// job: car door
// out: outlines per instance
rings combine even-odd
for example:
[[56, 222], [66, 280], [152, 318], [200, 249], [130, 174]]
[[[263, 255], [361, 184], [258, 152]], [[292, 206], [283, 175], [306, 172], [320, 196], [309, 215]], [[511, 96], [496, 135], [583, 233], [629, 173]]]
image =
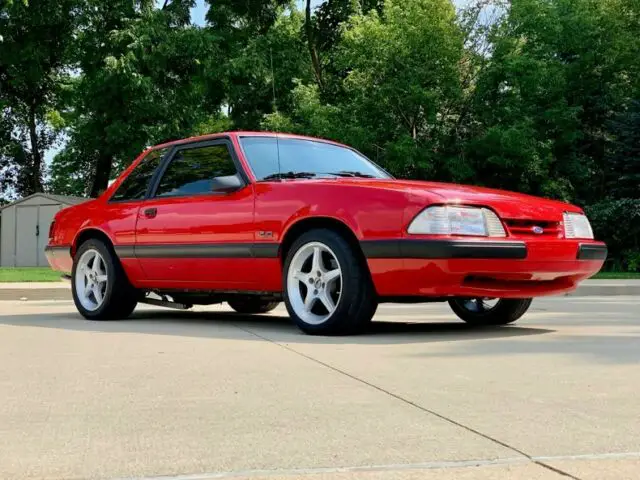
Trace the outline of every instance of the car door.
[[136, 240], [135, 253], [148, 280], [159, 288], [181, 288], [250, 290], [256, 283], [255, 274], [251, 271], [252, 249], [254, 234], [254, 193], [228, 139], [216, 140], [180, 145], [174, 148], [159, 171], [153, 188], [140, 210], [136, 227]]
[[101, 205], [101, 218], [105, 219], [104, 229], [110, 233], [114, 242], [116, 252], [122, 265], [130, 280], [136, 284], [144, 280], [144, 273], [141, 268], [140, 263], [134, 255], [135, 241], [135, 230], [140, 208], [151, 189], [153, 182], [164, 159], [169, 152], [169, 148], [160, 148], [150, 150], [141, 154], [139, 158], [134, 161], [134, 167], [116, 188], [107, 202]]

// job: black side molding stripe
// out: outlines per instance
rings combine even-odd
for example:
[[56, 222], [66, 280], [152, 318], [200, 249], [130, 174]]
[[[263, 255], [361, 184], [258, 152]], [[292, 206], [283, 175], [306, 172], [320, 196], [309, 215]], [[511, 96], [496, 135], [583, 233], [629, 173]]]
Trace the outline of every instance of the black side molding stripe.
[[138, 245], [134, 246], [134, 250], [136, 258], [236, 258], [251, 257], [251, 244], [225, 244], [219, 245], [211, 244], [193, 245]]
[[577, 258], [579, 260], [604, 260], [607, 258], [608, 250], [606, 246], [604, 245], [584, 244], [580, 244], [578, 249]]
[[524, 242], [471, 241], [451, 240], [433, 240], [402, 239], [398, 240], [361, 241], [361, 245], [366, 258], [400, 258], [423, 259], [525, 259], [527, 255], [527, 249]]
[[134, 246], [115, 246], [115, 251], [117, 256], [121, 258], [135, 258]]
[[257, 258], [277, 258], [280, 246], [280, 243], [254, 243], [251, 248], [252, 253], [252, 257]]
[[138, 245], [116, 246], [115, 250], [119, 258], [276, 258], [278, 255], [279, 247], [279, 243], [240, 243], [236, 244], [192, 244], [160, 245]]
[[46, 247], [45, 245], [45, 252], [50, 252], [54, 253], [59, 252], [63, 252], [70, 253], [71, 247], [71, 245], [53, 246], [51, 246], [47, 245]]

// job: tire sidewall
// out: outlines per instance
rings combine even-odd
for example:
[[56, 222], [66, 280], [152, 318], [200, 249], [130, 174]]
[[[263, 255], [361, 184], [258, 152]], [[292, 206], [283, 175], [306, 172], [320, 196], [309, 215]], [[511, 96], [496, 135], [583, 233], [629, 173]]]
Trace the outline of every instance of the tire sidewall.
[[[72, 294], [75, 305], [78, 310], [85, 318], [92, 319], [102, 318], [114, 300], [114, 288], [116, 280], [116, 268], [112, 254], [101, 240], [91, 239], [83, 243], [78, 249], [74, 257], [72, 272]], [[95, 250], [103, 257], [107, 278], [107, 285], [105, 291], [104, 299], [100, 307], [95, 310], [88, 310], [83, 306], [78, 297], [76, 287], [76, 272], [78, 267], [78, 263], [83, 254], [90, 250]]]
[[[284, 266], [282, 279], [285, 305], [289, 315], [302, 330], [308, 333], [323, 333], [333, 330], [345, 315], [349, 315], [350, 301], [359, 292], [355, 291], [357, 287], [352, 280], [354, 274], [351, 270], [352, 261], [350, 262], [348, 256], [353, 254], [347, 242], [339, 235], [329, 230], [313, 230], [302, 235], [296, 239], [287, 254]], [[294, 310], [289, 299], [288, 284], [288, 273], [295, 254], [305, 245], [314, 242], [319, 242], [330, 248], [337, 260], [342, 273], [342, 291], [337, 307], [330, 317], [319, 324], [310, 324], [301, 319]]]
[[531, 304], [532, 299], [500, 299], [499, 303], [492, 309], [481, 313], [473, 312], [469, 310], [461, 304], [461, 299], [451, 299], [449, 302], [451, 308], [458, 317], [470, 325], [485, 326], [492, 326], [503, 325], [515, 322], [527, 311]]
[[232, 309], [241, 314], [262, 314], [267, 313], [273, 310], [278, 306], [280, 302], [274, 301], [268, 301], [257, 299], [250, 299], [228, 301], [227, 303]]

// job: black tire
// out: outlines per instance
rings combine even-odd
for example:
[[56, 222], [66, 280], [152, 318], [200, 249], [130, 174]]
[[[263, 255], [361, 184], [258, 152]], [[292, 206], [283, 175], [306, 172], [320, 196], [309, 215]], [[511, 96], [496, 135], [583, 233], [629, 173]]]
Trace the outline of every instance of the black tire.
[[[89, 239], [80, 245], [74, 257], [71, 282], [73, 299], [77, 309], [84, 318], [91, 320], [114, 320], [127, 318], [133, 311], [137, 304], [137, 292], [131, 285], [118, 259], [110, 248], [103, 241], [96, 239]], [[78, 262], [84, 253], [91, 249], [96, 250], [103, 257], [107, 276], [107, 283], [102, 304], [95, 310], [87, 310], [80, 301], [76, 289], [76, 271], [78, 267]]]
[[231, 300], [226, 303], [235, 311], [242, 314], [263, 314], [271, 311], [277, 307], [280, 302], [263, 300], [259, 298], [254, 298], [248, 297], [246, 298]]
[[[325, 229], [315, 229], [305, 233], [295, 240], [288, 252], [285, 261], [283, 271], [283, 288], [285, 305], [290, 316], [299, 328], [304, 332], [311, 335], [348, 335], [362, 332], [369, 324], [376, 311], [378, 303], [377, 297], [365, 260], [349, 244], [342, 236], [333, 230]], [[335, 312], [320, 324], [309, 324], [297, 315], [290, 302], [287, 281], [287, 276], [292, 260], [299, 249], [310, 242], [319, 242], [330, 248], [334, 253], [342, 272], [342, 289]]]
[[509, 324], [518, 320], [529, 308], [532, 302], [532, 298], [524, 299], [500, 299], [494, 307], [486, 310], [474, 311], [470, 309], [464, 304], [471, 299], [463, 298], [455, 298], [449, 300], [449, 304], [455, 314], [461, 319], [467, 323], [480, 326], [503, 325]]

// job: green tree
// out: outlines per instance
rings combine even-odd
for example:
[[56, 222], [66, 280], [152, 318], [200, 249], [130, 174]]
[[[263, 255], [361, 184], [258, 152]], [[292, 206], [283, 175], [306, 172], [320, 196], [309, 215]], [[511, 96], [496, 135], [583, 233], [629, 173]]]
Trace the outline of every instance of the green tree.
[[635, 198], [640, 200], [640, 100], [634, 100], [628, 110], [617, 115], [610, 123], [611, 139], [609, 150], [607, 168], [608, 188], [611, 195], [617, 198]]
[[237, 128], [248, 129], [258, 129], [264, 115], [277, 111], [289, 112], [292, 108], [293, 98], [292, 93], [297, 82], [310, 82], [312, 78], [307, 51], [300, 34], [303, 22], [302, 14], [294, 10], [289, 10], [281, 16], [264, 35], [256, 36], [246, 42], [245, 46], [238, 46], [233, 55], [226, 64], [226, 99], [229, 109], [229, 115]]
[[452, 120], [447, 109], [448, 101], [460, 95], [459, 67], [463, 49], [463, 39], [456, 21], [455, 10], [449, 0], [416, 0], [408, 3], [397, 0], [386, 0], [382, 16], [374, 9], [365, 15], [357, 14], [345, 25], [334, 55], [337, 68], [345, 73], [344, 78], [338, 78], [341, 94], [332, 102], [324, 99], [317, 88], [301, 85], [294, 96], [299, 100], [291, 117], [299, 130], [338, 139], [354, 145], [377, 159], [395, 173], [405, 176], [424, 177], [438, 168]]
[[276, 21], [282, 12], [281, 7], [291, 7], [292, 0], [207, 0], [209, 7], [206, 17], [209, 26], [226, 37], [230, 43], [243, 43], [253, 36], [265, 34]]
[[616, 111], [620, 111], [628, 101], [637, 77], [638, 63], [637, 59], [638, 43], [618, 0], [513, 0], [505, 16], [494, 26], [488, 37], [492, 47], [491, 56], [474, 89], [474, 110], [467, 123], [467, 140], [463, 146], [463, 155], [471, 164], [471, 171], [480, 182], [587, 203], [608, 193], [603, 182], [606, 160], [606, 125]]
[[[53, 181], [55, 185], [68, 184], [67, 189], [74, 189], [84, 183], [87, 195], [95, 196], [105, 189], [111, 176], [129, 164], [145, 146], [189, 135], [208, 113], [219, 109], [223, 93], [205, 85], [205, 74], [215, 77], [217, 39], [209, 32], [189, 24], [189, 10], [194, 1], [166, 1], [162, 8], [156, 8], [153, 2], [134, 3], [124, 0], [112, 2], [90, 0], [82, 16], [83, 27], [78, 34], [77, 52], [80, 74], [75, 83], [72, 107], [67, 114], [67, 127], [70, 140], [64, 151], [54, 160]], [[69, 182], [71, 172], [79, 172], [84, 181]]]
[[[296, 79], [308, 79], [311, 73], [305, 47], [300, 34], [303, 24], [303, 16], [294, 8], [292, 0], [250, 0], [246, 2], [238, 2], [229, 0], [211, 1], [207, 17], [207, 29], [219, 38], [223, 59], [220, 64], [223, 71], [219, 77], [223, 79], [223, 89], [229, 117], [235, 127], [245, 129], [259, 129], [262, 117], [276, 110], [288, 110], [291, 100], [291, 93]], [[208, 81], [215, 81], [216, 77], [209, 76]]]
[[336, 65], [335, 58], [336, 48], [342, 37], [343, 28], [352, 16], [366, 14], [375, 9], [381, 15], [384, 4], [384, 0], [328, 0], [320, 4], [312, 14], [311, 0], [307, 0], [305, 7], [305, 37], [316, 82], [324, 99], [329, 100], [345, 93], [340, 89], [341, 82], [348, 72]]
[[67, 58], [74, 31], [78, 4], [76, 0], [1, 0], [0, 5], [0, 102], [4, 136], [1, 155], [4, 163], [13, 163], [4, 169], [13, 171], [17, 195], [24, 195], [43, 191], [43, 164], [44, 152], [54, 143], [55, 135], [46, 120], [48, 112], [56, 108], [57, 95], [61, 78], [66, 75]]

